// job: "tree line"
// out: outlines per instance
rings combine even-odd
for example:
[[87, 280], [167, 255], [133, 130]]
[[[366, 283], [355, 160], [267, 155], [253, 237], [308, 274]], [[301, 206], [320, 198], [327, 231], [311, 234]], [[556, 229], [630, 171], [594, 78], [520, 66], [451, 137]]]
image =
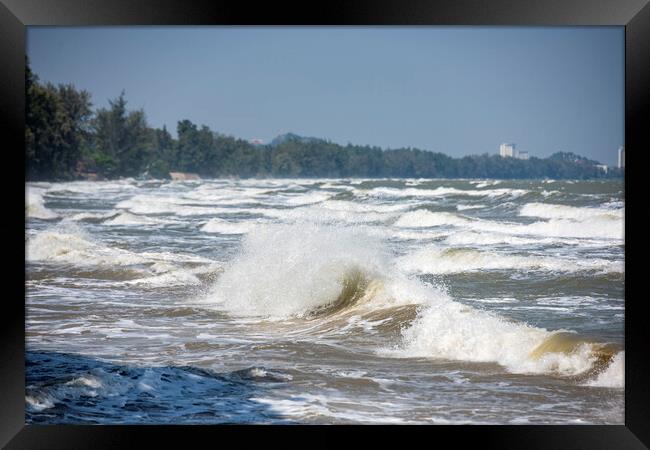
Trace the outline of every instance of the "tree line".
[[532, 157], [528, 160], [501, 157], [496, 154], [484, 154], [453, 158], [445, 154], [413, 148], [385, 149], [350, 144], [342, 145], [326, 140], [286, 134], [264, 146], [215, 132], [205, 125], [200, 126], [186, 119], [177, 122], [177, 137], [173, 138], [166, 127], [154, 128], [149, 126], [143, 109], [128, 110], [124, 92], [109, 102], [108, 107], [93, 110], [90, 94], [69, 84], [42, 83], [26, 64], [26, 180], [33, 181], [75, 180], [88, 178], [111, 179], [122, 177], [170, 178], [169, 172], [192, 172], [204, 177], [316, 177], [487, 178], [513, 179], [518, 178], [586, 179], [619, 177], [623, 175], [619, 169], [611, 168], [606, 172], [597, 166], [598, 162], [570, 153], [557, 153], [545, 159]]

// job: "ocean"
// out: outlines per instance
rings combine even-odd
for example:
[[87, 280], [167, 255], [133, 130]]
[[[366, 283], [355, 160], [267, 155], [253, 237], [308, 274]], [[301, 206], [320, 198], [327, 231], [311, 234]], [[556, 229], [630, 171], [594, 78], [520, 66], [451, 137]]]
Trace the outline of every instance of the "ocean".
[[234, 423], [310, 424], [624, 424], [624, 195], [622, 181], [366, 179], [268, 179], [173, 181], [125, 179], [105, 182], [26, 183], [26, 422], [36, 424], [211, 424]]

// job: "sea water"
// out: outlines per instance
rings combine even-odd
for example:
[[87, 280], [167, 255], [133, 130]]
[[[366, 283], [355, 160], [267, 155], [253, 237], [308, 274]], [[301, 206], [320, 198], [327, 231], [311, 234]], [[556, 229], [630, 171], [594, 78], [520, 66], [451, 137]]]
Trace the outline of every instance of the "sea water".
[[389, 179], [274, 179], [171, 181], [125, 179], [105, 182], [27, 183], [26, 192], [26, 419], [28, 423], [229, 423], [624, 424], [624, 195], [621, 181], [549, 181]]

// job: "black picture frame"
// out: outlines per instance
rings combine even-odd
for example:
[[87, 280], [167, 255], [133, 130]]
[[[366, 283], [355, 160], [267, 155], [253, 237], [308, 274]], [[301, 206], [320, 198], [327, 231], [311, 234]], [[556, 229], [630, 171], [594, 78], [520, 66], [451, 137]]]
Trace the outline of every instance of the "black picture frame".
[[642, 215], [642, 162], [640, 156], [648, 139], [650, 76], [650, 7], [647, 0], [486, 0], [332, 1], [292, 5], [273, 2], [254, 4], [244, 1], [164, 0], [0, 0], [0, 118], [3, 158], [6, 168], [0, 179], [5, 217], [0, 223], [5, 244], [4, 293], [2, 305], [0, 391], [0, 445], [7, 448], [96, 448], [133, 447], [159, 440], [166, 443], [185, 442], [181, 436], [189, 431], [193, 442], [225, 443], [226, 435], [236, 434], [245, 439], [274, 437], [286, 431], [325, 431], [322, 443], [339, 444], [336, 436], [360, 427], [335, 427], [167, 426], [51, 426], [25, 425], [24, 345], [24, 287], [25, 267], [18, 264], [24, 257], [22, 210], [24, 203], [24, 84], [26, 27], [40, 25], [62, 26], [103, 25], [418, 25], [625, 26], [626, 63], [625, 88], [625, 146], [629, 153], [625, 181], [626, 209], [625, 232], [625, 337], [626, 357], [625, 426], [468, 426], [373, 427], [369, 434], [376, 438], [390, 437], [397, 432], [408, 434], [410, 441], [433, 433], [438, 444], [447, 437], [454, 446], [465, 444], [468, 439], [488, 448], [647, 448], [650, 444], [650, 389], [648, 381], [648, 329], [642, 293], [634, 295], [633, 285], [642, 288], [639, 275], [643, 269], [645, 249], [632, 228], [633, 217]]

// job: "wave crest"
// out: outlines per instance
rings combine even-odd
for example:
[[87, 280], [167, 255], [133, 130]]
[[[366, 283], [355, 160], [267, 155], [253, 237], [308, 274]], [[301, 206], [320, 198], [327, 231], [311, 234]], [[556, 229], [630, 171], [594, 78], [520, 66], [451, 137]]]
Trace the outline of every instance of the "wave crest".
[[226, 268], [204, 301], [218, 304], [235, 315], [276, 317], [303, 316], [338, 310], [355, 302], [360, 298], [371, 279], [381, 278], [381, 274], [386, 273], [386, 256], [378, 241], [367, 235], [347, 229], [336, 229], [334, 233], [327, 227], [315, 225], [270, 225], [256, 229], [245, 237], [242, 252]]

